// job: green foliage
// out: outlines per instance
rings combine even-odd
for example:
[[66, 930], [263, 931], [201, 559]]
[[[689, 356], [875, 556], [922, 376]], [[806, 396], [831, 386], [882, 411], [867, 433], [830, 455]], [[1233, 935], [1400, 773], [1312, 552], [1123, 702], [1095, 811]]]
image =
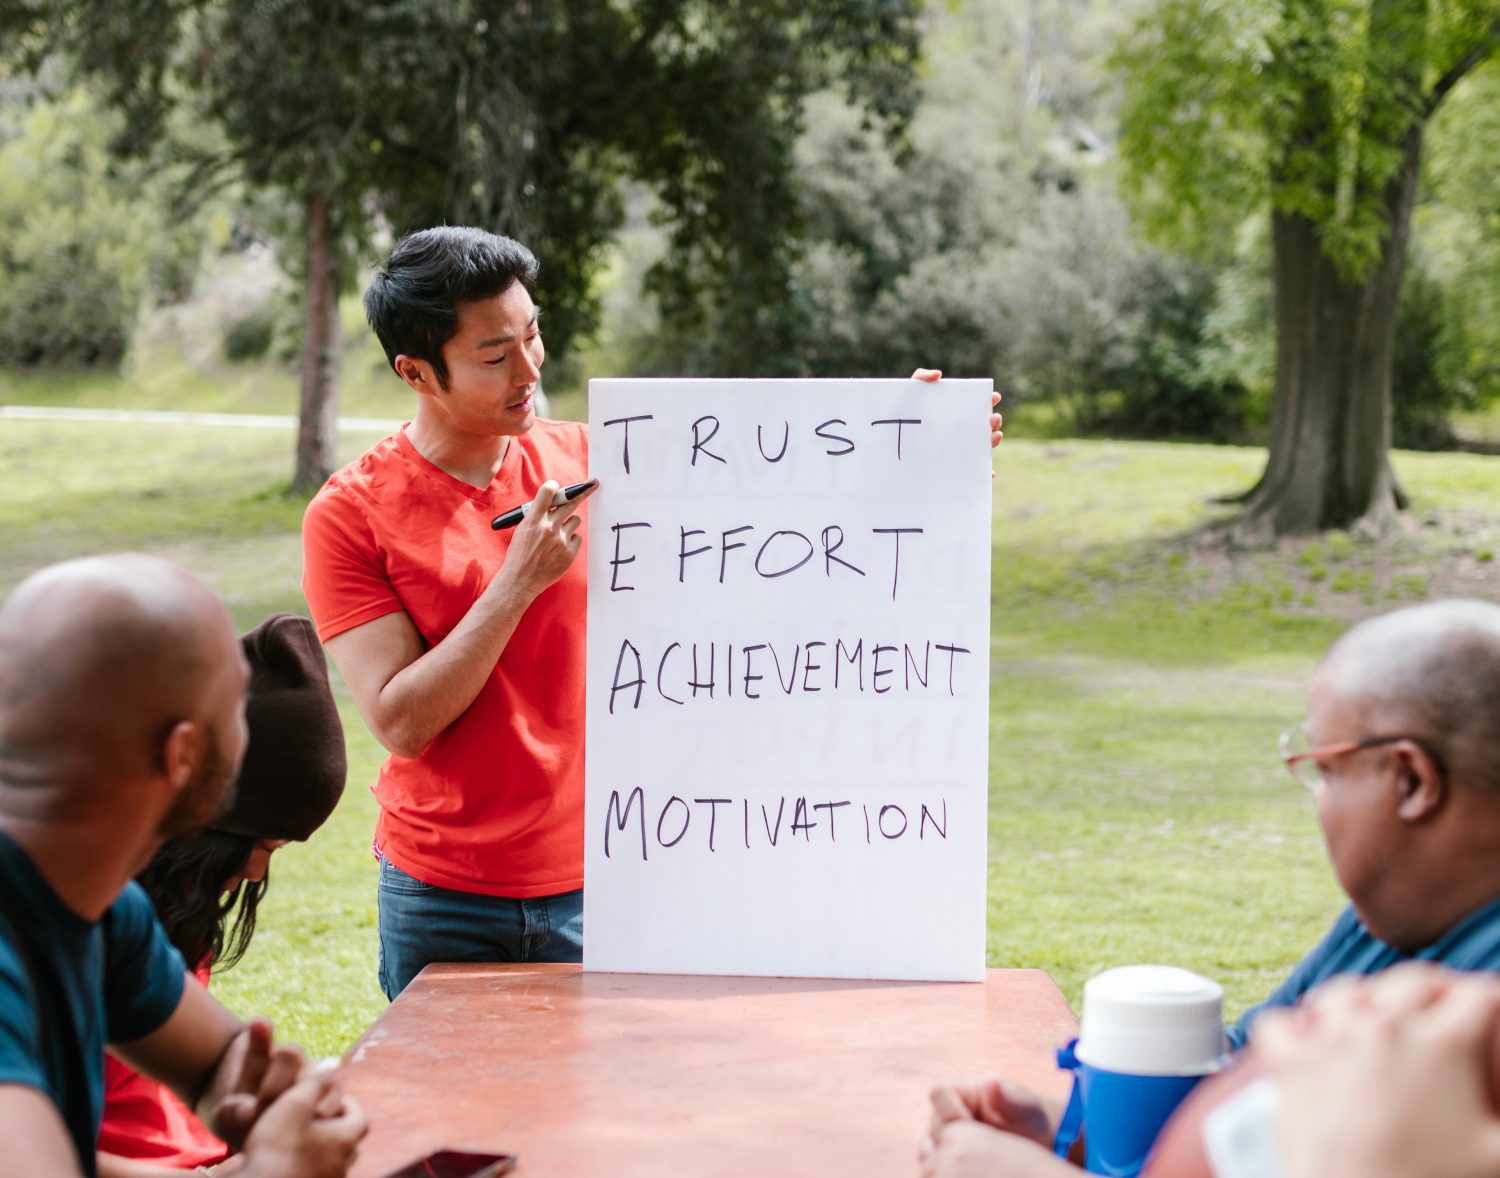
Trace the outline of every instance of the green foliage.
[[1126, 164], [1122, 179], [1149, 233], [1204, 258], [1222, 257], [1226, 232], [1263, 205], [1269, 194], [1269, 147], [1265, 130], [1266, 108], [1284, 100], [1269, 86], [1276, 23], [1282, 5], [1270, 0], [1222, 3], [1216, 0], [1168, 0], [1148, 6], [1111, 59], [1127, 83], [1121, 113], [1120, 152]]
[[821, 375], [900, 372], [937, 361], [953, 374], [1003, 374], [1007, 397], [1064, 404], [1078, 427], [1150, 435], [1228, 437], [1243, 426], [1245, 392], [1231, 374], [1209, 370], [1205, 317], [1213, 306], [1213, 275], [1139, 246], [1108, 175], [1087, 160], [1045, 155], [1015, 160], [984, 143], [996, 131], [965, 110], [922, 107], [912, 128], [910, 153], [901, 160], [881, 138], [861, 131], [854, 112], [827, 102], [814, 107], [799, 159], [813, 243], [797, 271], [808, 309], [793, 339], [807, 371]]
[[1120, 136], [1129, 187], [1153, 232], [1206, 256], [1218, 256], [1228, 228], [1263, 206], [1305, 218], [1316, 227], [1323, 252], [1347, 277], [1358, 281], [1381, 258], [1390, 234], [1387, 188], [1402, 166], [1408, 139], [1446, 92], [1435, 89], [1474, 54], [1480, 59], [1500, 42], [1500, 5], [1493, 0], [1462, 0], [1430, 5], [1421, 0], [1262, 0], [1157, 0], [1140, 19], [1114, 59], [1128, 86]]
[[1026, 180], [985, 141], [986, 126], [964, 132], [953, 112], [924, 105], [911, 134], [911, 145], [904, 159], [885, 137], [862, 126], [858, 112], [829, 96], [811, 106], [808, 133], [799, 147], [799, 170], [810, 244], [795, 272], [806, 310], [783, 348], [813, 374], [900, 373], [939, 355], [946, 370], [960, 374], [996, 372], [1009, 361], [1015, 334], [1006, 302], [1005, 267], [996, 262], [997, 252], [1016, 243], [1015, 227], [1034, 212]]
[[909, 84], [917, 49], [918, 0], [836, 0], [815, 4], [776, 0], [755, 5], [685, 4], [676, 43], [660, 57], [655, 97], [642, 96], [641, 138], [632, 144], [632, 173], [657, 193], [660, 219], [668, 225], [670, 247], [650, 271], [645, 284], [678, 344], [674, 367], [709, 374], [792, 374], [800, 370], [794, 349], [787, 346], [799, 329], [803, 309], [792, 272], [804, 225], [794, 183], [794, 146], [803, 127], [803, 104], [809, 94], [837, 84], [866, 120], [897, 120], [909, 113], [913, 97]]
[[1205, 319], [1206, 344], [1202, 357], [1208, 379], [1238, 384], [1246, 390], [1248, 420], [1258, 426], [1268, 418], [1275, 378], [1274, 296], [1268, 218], [1252, 215], [1233, 233], [1226, 261], [1217, 269], [1215, 303]]
[[[1445, 324], [1446, 292], [1413, 265], [1397, 305], [1428, 124], [1458, 84], [1500, 47], [1500, 0], [1246, 0], [1156, 0], [1142, 14], [1114, 60], [1128, 91], [1121, 126], [1129, 190], [1156, 237], [1222, 265], [1235, 228], [1269, 211], [1273, 231], [1276, 359], [1273, 443], [1266, 474], [1249, 497], [1243, 527], [1251, 531], [1297, 531], [1366, 521], [1376, 528], [1387, 525], [1397, 506], [1385, 471], [1391, 418], [1398, 443], [1439, 446], [1450, 440], [1449, 413], [1473, 402], [1453, 364], [1452, 331]], [[1239, 284], [1217, 325], [1263, 306]], [[1492, 173], [1496, 146], [1492, 138], [1483, 152]]]
[[[1452, 303], [1452, 278], [1437, 274], [1421, 237], [1408, 260], [1394, 342], [1392, 417], [1393, 445], [1409, 449], [1443, 449], [1454, 443], [1453, 416], [1478, 404], [1476, 382], [1454, 375], [1450, 340], [1457, 312]], [[1205, 317], [1206, 345], [1199, 354], [1204, 364], [1204, 378], [1244, 390], [1243, 399], [1235, 400], [1248, 424], [1263, 422], [1270, 400], [1274, 371], [1271, 264], [1264, 219], [1254, 219], [1238, 235], [1234, 257], [1219, 273], [1214, 306]], [[1143, 421], [1151, 418], [1149, 405], [1136, 414]]]
[[[870, 120], [863, 104], [834, 89], [815, 95], [807, 102], [795, 154], [795, 184], [781, 197], [794, 204], [802, 238], [787, 250], [792, 301], [772, 340], [756, 355], [708, 314], [690, 334], [679, 330], [680, 316], [668, 313], [665, 323], [634, 322], [633, 366], [642, 371], [833, 373], [909, 371], [920, 357], [956, 372], [992, 372], [1011, 359], [1003, 276], [992, 255], [1020, 239], [1038, 200], [1037, 188], [1069, 183], [1073, 162], [1067, 148], [1052, 180], [1040, 175], [1051, 163], [1043, 142], [1054, 122], [1085, 107], [1083, 70], [1075, 63], [1068, 22], [1093, 5], [1057, 0], [1031, 5], [1030, 33], [1017, 30], [1026, 6], [1007, 3], [930, 4], [926, 20], [927, 69], [915, 118], [898, 138]], [[1039, 108], [1024, 75], [1044, 67], [1054, 85]], [[679, 270], [683, 288], [671, 297], [687, 296], [698, 279]], [[1022, 40], [1035, 47], [1029, 62], [1016, 59]], [[1017, 151], [1017, 125], [1025, 123], [1028, 148]], [[678, 251], [671, 242], [664, 251], [666, 262], [676, 266]]]
[[789, 190], [791, 155], [805, 93], [837, 82], [876, 118], [898, 118], [910, 105], [908, 81], [917, 49], [917, 0], [774, 0], [756, 5], [699, 0], [336, 0], [310, 5], [271, 0], [130, 0], [99, 16], [87, 0], [31, 0], [20, 38], [35, 65], [46, 50], [60, 51], [103, 83], [128, 116], [121, 144], [137, 150], [158, 134], [174, 104], [186, 103], [223, 135], [222, 145], [178, 144], [199, 190], [232, 173], [301, 204], [315, 195], [330, 199], [348, 285], [377, 225], [401, 232], [445, 222], [479, 223], [527, 240], [544, 262], [539, 299], [545, 307], [549, 345], [559, 354], [598, 321], [595, 282], [622, 214], [617, 181], [631, 174], [656, 190], [675, 245], [650, 278], [666, 317], [685, 335], [709, 325], [737, 342], [744, 364], [761, 363], [792, 315], [788, 273], [798, 221]]
[[0, 101], [0, 365], [118, 365], [133, 334], [141, 305], [155, 291], [178, 294], [196, 260], [201, 240], [192, 226], [170, 224], [162, 187], [147, 164], [117, 164], [106, 149], [112, 121], [84, 94], [75, 92], [53, 103], [16, 94]]
[[[1329, 219], [1331, 248], [1352, 265], [1380, 239], [1363, 213], [1410, 111], [1411, 78], [1400, 64], [1422, 48], [1424, 87], [1481, 38], [1496, 0], [1443, 0], [1418, 35], [1377, 44], [1411, 15], [1407, 0], [1133, 0], [928, 0], [854, 0], [719, 4], [706, 0], [380, 0], [303, 5], [277, 0], [23, 0], [0, 10], [0, 59], [38, 68], [55, 85], [65, 51], [119, 117], [90, 132], [132, 150], [171, 145], [172, 175], [207, 193], [237, 174], [257, 185], [244, 218], [275, 242], [282, 268], [300, 277], [307, 189], [321, 185], [335, 197], [345, 289], [395, 232], [443, 221], [482, 223], [523, 237], [540, 254], [551, 388], [563, 390], [598, 372], [819, 374], [892, 373], [935, 362], [954, 374], [996, 375], [1014, 409], [1043, 405], [1058, 427], [1221, 438], [1243, 436], [1265, 424], [1273, 389], [1274, 331], [1267, 209], [1273, 204]], [[1454, 91], [1431, 125], [1431, 184], [1414, 223], [1420, 276], [1408, 280], [1398, 351], [1396, 439], [1403, 444], [1437, 444], [1444, 415], [1500, 392], [1500, 220], [1492, 180], [1500, 94], [1494, 69], [1477, 71]], [[198, 248], [153, 252], [147, 283], [161, 300], [185, 294]], [[1107, 60], [1125, 68], [1123, 150], [1134, 217], [1116, 194], [1116, 88], [1103, 84]], [[280, 303], [269, 354], [289, 361], [301, 340], [297, 295]], [[264, 336], [263, 312], [250, 309], [225, 348], [256, 352]], [[1200, 263], [1145, 248], [1142, 229]], [[369, 342], [357, 314], [345, 323], [351, 348]], [[607, 301], [609, 319], [596, 351], [575, 346], [599, 330]], [[1328, 136], [1297, 127], [1327, 115]], [[918, 31], [925, 56], [913, 85]]]
[[[835, 93], [816, 94], [808, 103], [795, 163], [805, 236], [792, 270], [798, 313], [754, 370], [832, 375], [903, 372], [937, 362], [950, 374], [999, 375], [1011, 410], [1045, 401], [1085, 427], [1223, 437], [1241, 428], [1245, 393], [1231, 369], [1209, 365], [1214, 352], [1202, 318], [1213, 305], [1213, 275], [1141, 247], [1112, 185], [1107, 103], [1094, 92], [1094, 68], [1112, 34], [1113, 8], [1080, 0], [931, 6], [926, 52], [935, 65], [924, 80], [917, 112], [900, 139], [893, 139]], [[618, 334], [597, 357], [605, 371], [733, 371], [738, 342], [706, 325], [688, 337], [640, 310], [645, 299], [629, 275], [645, 252], [638, 233], [623, 250], [610, 313]]]
[[1220, 365], [1211, 338], [1210, 316], [1218, 298], [1214, 277], [1206, 268], [1172, 264], [1156, 258], [1143, 270], [1132, 301], [1140, 308], [1140, 322], [1126, 354], [1105, 376], [1105, 386], [1119, 394], [1093, 407], [1093, 425], [1116, 434], [1143, 437], [1187, 437], [1228, 441], [1243, 435], [1252, 413], [1252, 396], [1244, 384]]
[[257, 359], [263, 356], [269, 351], [276, 332], [277, 318], [275, 306], [268, 302], [252, 310], [229, 325], [225, 333], [223, 347], [225, 358], [232, 362]]
[[1444, 308], [1441, 286], [1425, 272], [1419, 255], [1408, 268], [1396, 333], [1393, 366], [1393, 444], [1409, 449], [1445, 449], [1454, 441], [1451, 419], [1453, 412], [1472, 407], [1460, 388], [1446, 378], [1440, 366]]
[[1359, 280], [1379, 262], [1392, 231], [1386, 190], [1402, 166], [1408, 134], [1425, 120], [1423, 88], [1428, 18], [1426, 0], [1303, 0], [1285, 5], [1272, 38], [1271, 91], [1274, 103], [1264, 110], [1270, 147], [1271, 200], [1276, 211], [1301, 215], [1318, 228], [1322, 250], [1349, 279]]
[[1438, 287], [1440, 302], [1435, 361], [1442, 381], [1451, 387], [1453, 399], [1481, 405], [1500, 397], [1500, 192], [1495, 183], [1496, 154], [1500, 147], [1500, 62], [1491, 61], [1456, 88], [1433, 122], [1429, 139], [1428, 170], [1430, 197], [1415, 213], [1416, 231], [1427, 274]]

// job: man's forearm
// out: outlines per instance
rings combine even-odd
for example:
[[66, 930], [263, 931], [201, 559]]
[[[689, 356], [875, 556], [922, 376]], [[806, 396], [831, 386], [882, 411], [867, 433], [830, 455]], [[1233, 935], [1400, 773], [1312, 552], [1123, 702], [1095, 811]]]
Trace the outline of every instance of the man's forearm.
[[514, 586], [501, 569], [455, 628], [444, 639], [398, 671], [380, 691], [371, 725], [378, 739], [392, 752], [413, 758], [466, 711], [482, 689], [535, 596]]
[[132, 1041], [110, 1044], [110, 1050], [129, 1067], [166, 1085], [184, 1104], [198, 1112], [199, 1118], [209, 1123], [202, 1110], [205, 1102], [211, 1101], [215, 1082], [228, 1058], [248, 1027], [190, 978], [185, 978], [183, 990], [176, 1009], [164, 1024], [149, 1035]]

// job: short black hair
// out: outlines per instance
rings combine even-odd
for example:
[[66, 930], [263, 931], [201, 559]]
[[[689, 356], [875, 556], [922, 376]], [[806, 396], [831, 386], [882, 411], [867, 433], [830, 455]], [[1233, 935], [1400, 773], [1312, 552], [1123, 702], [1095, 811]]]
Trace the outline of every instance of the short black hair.
[[514, 239], [471, 227], [441, 226], [408, 234], [397, 242], [385, 264], [377, 270], [363, 299], [367, 316], [393, 368], [396, 357], [403, 354], [427, 361], [445, 388], [448, 376], [441, 349], [457, 330], [457, 307], [460, 303], [486, 299], [503, 293], [518, 281], [533, 293], [539, 265], [531, 250]]

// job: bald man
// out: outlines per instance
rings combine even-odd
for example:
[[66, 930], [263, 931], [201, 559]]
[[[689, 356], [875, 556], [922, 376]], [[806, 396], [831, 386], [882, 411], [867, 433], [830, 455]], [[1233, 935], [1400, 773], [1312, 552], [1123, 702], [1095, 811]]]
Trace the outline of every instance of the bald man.
[[133, 1067], [168, 1083], [226, 1142], [243, 1148], [245, 1178], [343, 1175], [365, 1126], [360, 1110], [342, 1099], [333, 1073], [311, 1070], [297, 1048], [273, 1045], [268, 1023], [241, 1023], [197, 985], [184, 985], [185, 969], [133, 877], [168, 837], [206, 823], [225, 803], [247, 743], [243, 707], [248, 673], [232, 622], [222, 604], [203, 584], [167, 562], [137, 555], [73, 561], [44, 570], [23, 582], [0, 608], [0, 1140], [5, 1172], [43, 1178], [94, 1174], [106, 1043]]
[[[1336, 876], [1351, 901], [1327, 934], [1266, 1001], [1252, 1008], [1228, 1031], [1232, 1047], [1243, 1047], [1262, 1011], [1295, 1005], [1310, 989], [1335, 976], [1376, 974], [1406, 960], [1425, 960], [1463, 971], [1500, 971], [1500, 605], [1457, 599], [1414, 606], [1358, 624], [1334, 643], [1316, 672], [1309, 689], [1307, 719], [1281, 736], [1281, 758], [1313, 795], [1319, 822]], [[922, 1173], [934, 1177], [986, 1172], [1014, 1176], [1068, 1172], [1048, 1151], [1061, 1109], [1045, 1107], [1026, 1091], [992, 1079], [939, 1086], [933, 1093], [933, 1117]]]

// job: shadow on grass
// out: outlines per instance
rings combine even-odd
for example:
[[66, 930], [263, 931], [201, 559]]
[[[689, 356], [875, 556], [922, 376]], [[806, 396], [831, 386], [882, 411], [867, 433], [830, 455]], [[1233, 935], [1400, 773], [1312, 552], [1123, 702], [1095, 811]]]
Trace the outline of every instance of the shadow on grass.
[[1331, 641], [1346, 625], [1341, 619], [1308, 608], [1304, 594], [1274, 559], [1245, 558], [1236, 563], [1195, 553], [1203, 533], [1194, 530], [1088, 547], [1078, 552], [1046, 553], [1000, 544], [995, 547], [992, 601], [993, 652], [996, 659], [1034, 649], [1143, 662], [1158, 666], [1207, 666], [1275, 653], [1300, 653]]

